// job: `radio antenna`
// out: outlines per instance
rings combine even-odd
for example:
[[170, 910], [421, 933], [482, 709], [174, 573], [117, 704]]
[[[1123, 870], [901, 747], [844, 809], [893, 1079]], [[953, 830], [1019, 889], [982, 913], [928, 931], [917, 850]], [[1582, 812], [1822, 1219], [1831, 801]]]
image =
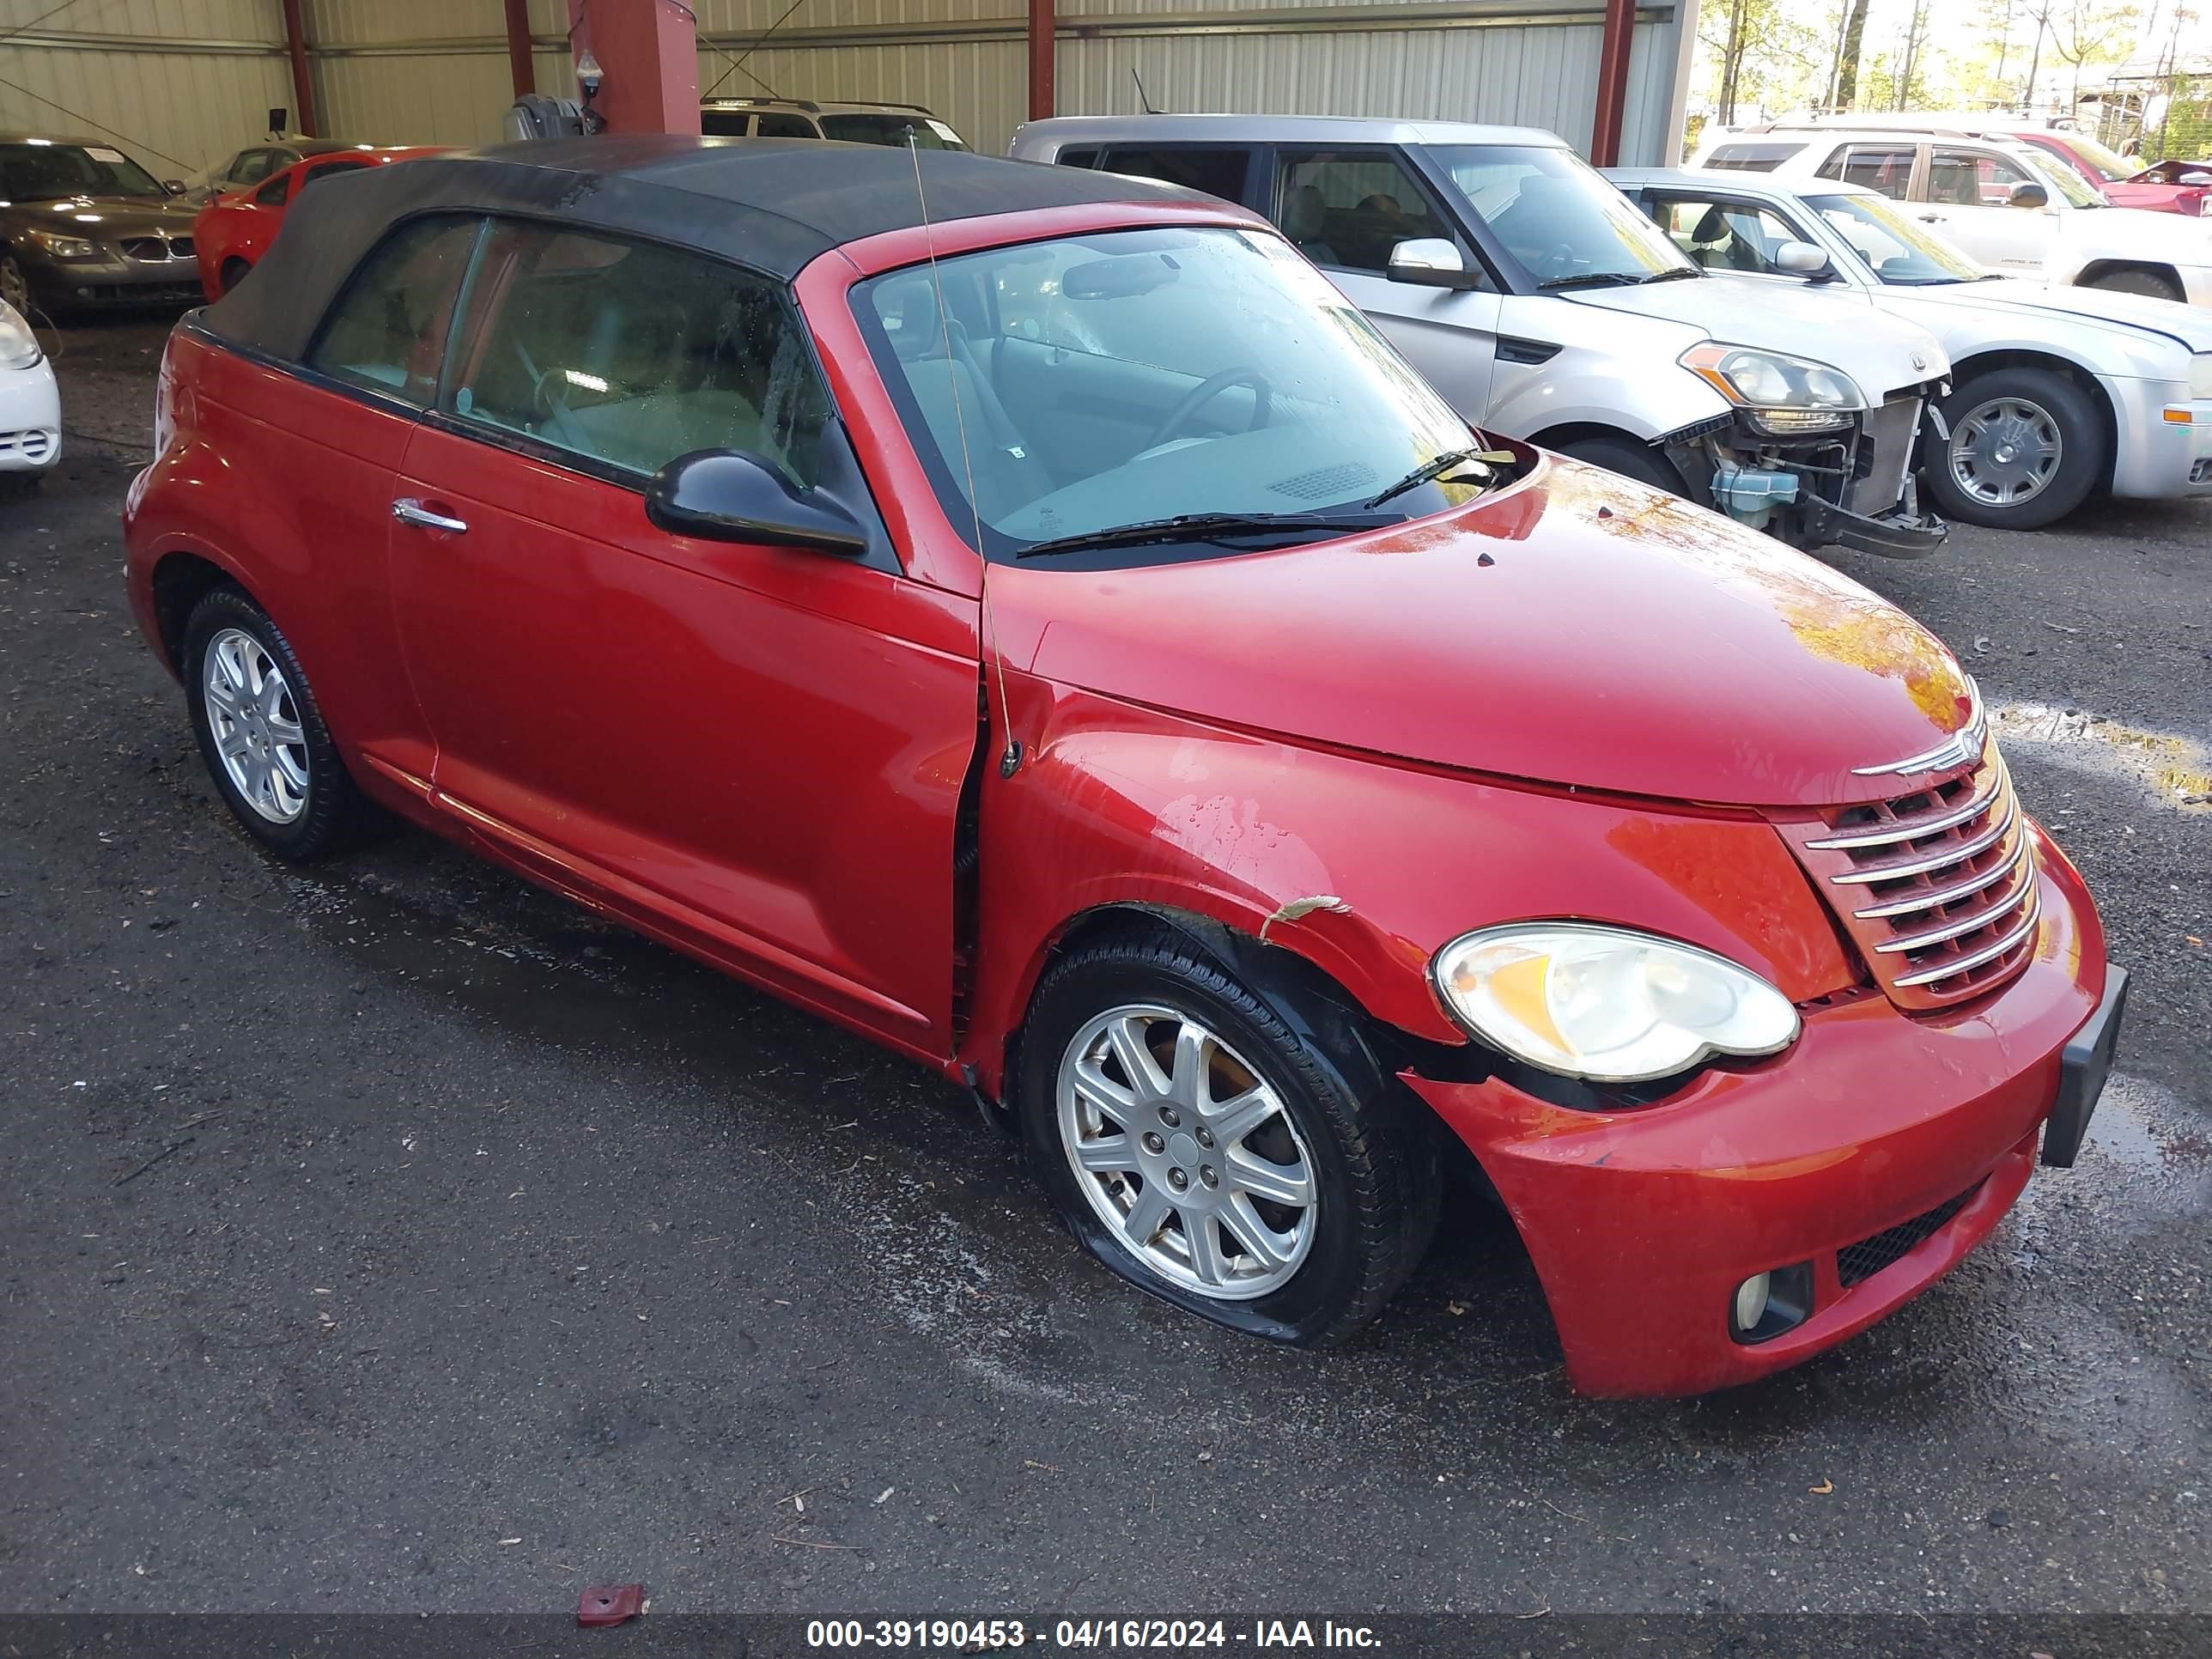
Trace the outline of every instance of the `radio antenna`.
[[997, 680], [1000, 721], [1006, 738], [999, 760], [1001, 777], [1012, 777], [1022, 760], [1022, 746], [1013, 734], [1011, 709], [1006, 693], [1004, 659], [997, 637], [988, 591], [992, 563], [986, 547], [963, 404], [958, 387], [958, 360], [954, 352], [951, 324], [934, 247], [933, 228], [929, 216], [920, 160], [920, 147], [910, 128], [908, 146], [912, 161], [936, 311], [944, 348], [974, 533], [974, 545], [981, 563], [979, 581], [979, 624], [981, 650]]
[[1141, 109], [1146, 113], [1149, 115], [1161, 112], [1152, 105], [1144, 88], [1138, 69], [1133, 64], [1131, 68], [1132, 77], [1135, 86]]

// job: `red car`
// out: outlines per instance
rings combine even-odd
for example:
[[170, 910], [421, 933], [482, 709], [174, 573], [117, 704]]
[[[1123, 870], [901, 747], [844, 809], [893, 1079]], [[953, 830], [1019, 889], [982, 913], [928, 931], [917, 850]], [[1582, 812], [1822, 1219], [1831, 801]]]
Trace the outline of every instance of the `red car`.
[[2204, 216], [2212, 199], [2212, 185], [2184, 184], [2179, 176], [2168, 178], [2155, 168], [2142, 169], [2088, 134], [2036, 126], [1992, 129], [2058, 157], [2114, 205], [2196, 216]]
[[251, 189], [214, 198], [200, 210], [194, 222], [194, 244], [198, 252], [202, 286], [209, 301], [218, 300], [261, 260], [283, 224], [289, 204], [311, 185], [331, 176], [442, 152], [440, 147], [373, 148], [366, 145], [309, 156], [278, 172]]
[[1971, 682], [1937, 640], [1848, 579], [1677, 498], [1469, 428], [1267, 223], [1212, 198], [1107, 173], [935, 153], [641, 137], [555, 141], [414, 164], [309, 201], [260, 279], [179, 325], [161, 368], [155, 459], [127, 493], [130, 596], [148, 642], [176, 674], [215, 787], [253, 837], [288, 859], [339, 848], [373, 804], [957, 1079], [1021, 1135], [1052, 1203], [1100, 1262], [1172, 1304], [1293, 1344], [1341, 1339], [1374, 1316], [1422, 1255], [1449, 1165], [1478, 1166], [1534, 1260], [1576, 1384], [1605, 1395], [1704, 1390], [1770, 1373], [1845, 1339], [1928, 1286], [1989, 1234], [2042, 1161], [2070, 1163], [2111, 1059], [2124, 990], [2081, 878], [2017, 801]]

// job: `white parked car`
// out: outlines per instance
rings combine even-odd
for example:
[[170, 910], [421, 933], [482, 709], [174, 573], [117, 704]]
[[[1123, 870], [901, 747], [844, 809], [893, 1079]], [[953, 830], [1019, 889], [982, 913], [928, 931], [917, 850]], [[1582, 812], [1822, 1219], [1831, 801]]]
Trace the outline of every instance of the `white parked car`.
[[[1021, 127], [1009, 152], [1016, 157], [1142, 176], [1225, 197], [1270, 219], [1474, 426], [1528, 441], [1681, 494], [1804, 549], [1836, 544], [1893, 556], [1923, 556], [1942, 544], [1947, 525], [1920, 508], [1911, 476], [1926, 402], [1944, 384], [1949, 364], [1934, 337], [1905, 320], [1866, 314], [1844, 329], [1825, 296], [1709, 276], [1553, 134], [1524, 129], [1346, 118], [1243, 115], [1055, 118]], [[1074, 317], [1041, 323], [1070, 349], [1094, 350]]]
[[2057, 286], [2081, 286], [2212, 306], [2212, 220], [2112, 206], [2069, 166], [2036, 148], [1996, 137], [1961, 137], [1871, 127], [1861, 130], [1773, 125], [1753, 137], [1723, 134], [1705, 143], [1692, 165], [1730, 173], [1754, 171], [1805, 189], [1823, 179], [1860, 184], [1893, 199], [1917, 222], [1932, 228], [1990, 270]]
[[1778, 284], [1817, 286], [1836, 305], [1855, 305], [1920, 324], [1942, 341], [1953, 364], [1954, 390], [1938, 404], [1948, 433], [1923, 452], [1923, 484], [1946, 516], [1980, 525], [2026, 529], [2051, 522], [2098, 489], [2128, 497], [2212, 496], [2212, 313], [2168, 301], [2027, 283], [1984, 270], [1896, 202], [1861, 185], [1757, 173], [1621, 169], [1608, 174], [1692, 258], [1708, 267]]
[[27, 320], [13, 307], [0, 300], [0, 493], [33, 488], [58, 462], [61, 448], [59, 401], [55, 375]]

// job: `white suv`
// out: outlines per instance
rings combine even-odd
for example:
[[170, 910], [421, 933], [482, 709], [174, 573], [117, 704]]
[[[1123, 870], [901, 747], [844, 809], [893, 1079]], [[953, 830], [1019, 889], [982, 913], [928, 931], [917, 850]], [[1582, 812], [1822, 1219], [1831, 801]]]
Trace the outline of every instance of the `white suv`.
[[[1528, 129], [1327, 117], [1211, 115], [1060, 118], [1023, 125], [1010, 149], [1015, 157], [1147, 177], [1237, 201], [1271, 220], [1474, 426], [1528, 441], [1676, 492], [1806, 550], [1836, 544], [1892, 556], [1920, 557], [1940, 545], [1948, 526], [1918, 506], [1912, 475], [1927, 398], [1944, 385], [1950, 366], [1942, 346], [1925, 329], [1809, 291], [1706, 273], [1556, 135]], [[1090, 349], [1073, 317], [1047, 319], [1070, 349]]]
[[2212, 306], [2212, 221], [2112, 206], [2070, 167], [2033, 147], [1996, 137], [1971, 137], [1875, 126], [1855, 130], [1775, 125], [1752, 134], [1723, 134], [1705, 143], [1692, 164], [1700, 168], [1770, 173], [1801, 189], [1821, 179], [1866, 185], [1904, 204], [1912, 216], [1994, 271], [2057, 285], [2080, 285]]
[[811, 100], [731, 97], [703, 99], [701, 106], [702, 129], [706, 136], [775, 137], [825, 140], [906, 148], [910, 141], [920, 148], [966, 151], [969, 148], [953, 129], [921, 106], [892, 103], [856, 102], [817, 103]]

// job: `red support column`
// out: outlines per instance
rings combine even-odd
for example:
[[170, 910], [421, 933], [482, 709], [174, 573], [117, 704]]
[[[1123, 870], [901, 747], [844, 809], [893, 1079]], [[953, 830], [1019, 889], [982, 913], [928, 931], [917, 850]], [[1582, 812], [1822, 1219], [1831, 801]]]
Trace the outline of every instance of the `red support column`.
[[1054, 0], [1029, 0], [1028, 47], [1028, 118], [1033, 120], [1048, 118], [1054, 114], [1055, 14]]
[[518, 99], [536, 90], [528, 0], [505, 0], [505, 15], [508, 54], [514, 94]]
[[678, 0], [568, 1], [574, 51], [579, 58], [587, 48], [604, 70], [604, 83], [592, 105], [611, 132], [661, 132], [696, 134], [701, 131], [696, 32], [692, 12]]
[[1595, 167], [1617, 166], [1623, 125], [1636, 0], [1607, 0], [1601, 49], [1596, 100], [1589, 159]]
[[319, 133], [311, 70], [308, 61], [299, 0], [283, 0], [283, 11], [294, 83], [295, 103], [295, 119], [297, 131], [312, 137]]

